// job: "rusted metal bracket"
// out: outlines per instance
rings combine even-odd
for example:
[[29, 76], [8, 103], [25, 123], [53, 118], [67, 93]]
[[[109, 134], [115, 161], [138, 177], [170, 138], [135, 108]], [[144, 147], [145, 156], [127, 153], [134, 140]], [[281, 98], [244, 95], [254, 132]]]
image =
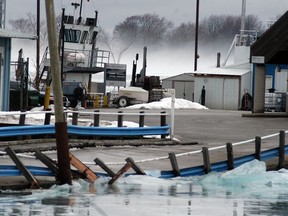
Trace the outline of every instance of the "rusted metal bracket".
[[5, 150], [11, 159], [12, 159], [16, 166], [22, 173], [27, 180], [31, 185], [31, 189], [35, 189], [40, 188], [40, 185], [38, 181], [37, 180], [25, 166], [22, 162], [17, 156], [15, 152], [9, 147], [8, 146]]

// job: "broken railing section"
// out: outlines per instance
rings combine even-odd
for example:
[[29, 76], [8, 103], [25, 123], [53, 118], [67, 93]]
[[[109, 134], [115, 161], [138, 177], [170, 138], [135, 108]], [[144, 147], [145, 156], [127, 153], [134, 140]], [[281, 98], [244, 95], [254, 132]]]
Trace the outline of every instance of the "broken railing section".
[[113, 184], [124, 174], [131, 168], [137, 173], [135, 174], [142, 175], [146, 175], [146, 174], [136, 163], [131, 157], [128, 157], [126, 160], [126, 164], [115, 174], [101, 159], [97, 158], [94, 160], [95, 164], [102, 168], [111, 178], [111, 179], [108, 183], [109, 185]]
[[40, 187], [40, 185], [38, 181], [25, 166], [22, 162], [17, 156], [15, 152], [9, 147], [8, 146], [5, 150], [6, 152], [13, 161], [18, 169], [20, 170], [26, 179], [30, 184], [32, 186], [29, 188], [34, 189], [39, 189]]

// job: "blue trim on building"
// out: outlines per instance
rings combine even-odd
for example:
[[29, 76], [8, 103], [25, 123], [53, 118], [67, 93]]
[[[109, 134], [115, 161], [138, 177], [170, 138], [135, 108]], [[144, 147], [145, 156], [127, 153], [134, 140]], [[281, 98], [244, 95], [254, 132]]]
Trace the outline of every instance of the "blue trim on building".
[[[280, 70], [283, 69], [288, 69], [288, 65], [284, 64], [265, 64], [266, 77], [268, 75], [272, 76], [272, 88], [275, 88], [275, 75], [276, 71], [275, 73], [277, 66]], [[254, 98], [254, 92], [255, 86], [254, 82], [255, 78], [255, 69], [257, 64], [253, 64], [252, 71], [253, 76], [252, 89], [252, 95]]]

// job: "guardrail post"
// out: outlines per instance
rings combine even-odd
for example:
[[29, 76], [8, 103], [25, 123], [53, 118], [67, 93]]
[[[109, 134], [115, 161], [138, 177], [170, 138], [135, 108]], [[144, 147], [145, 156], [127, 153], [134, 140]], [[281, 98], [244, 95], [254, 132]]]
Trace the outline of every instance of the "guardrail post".
[[234, 168], [234, 163], [233, 148], [232, 143], [228, 143], [226, 144], [227, 156], [227, 160], [228, 170], [233, 170]]
[[209, 151], [207, 147], [202, 147], [203, 158], [204, 164], [204, 171], [206, 174], [210, 172], [211, 172], [211, 166], [209, 154]]
[[260, 160], [261, 160], [261, 137], [256, 136], [255, 139], [255, 159]]
[[177, 160], [175, 153], [169, 153], [169, 157], [172, 167], [174, 175], [175, 176], [180, 176], [180, 171]]
[[79, 113], [77, 112], [73, 112], [72, 117], [72, 125], [77, 125], [78, 123], [78, 117]]
[[[50, 113], [45, 113], [44, 125], [49, 125], [51, 120], [51, 113], [49, 112]], [[47, 111], [51, 111], [50, 107], [49, 109], [48, 107]]]
[[144, 111], [140, 111], [139, 120], [139, 127], [144, 127], [144, 116], [145, 118], [144, 114], [145, 112]]
[[100, 119], [99, 110], [95, 110], [94, 113], [95, 111], [94, 118], [94, 127], [99, 127]]
[[26, 113], [25, 115], [26, 110], [21, 110], [21, 112], [19, 120], [19, 125], [21, 126], [25, 125], [25, 123]]
[[280, 131], [279, 136], [279, 158], [278, 169], [280, 169], [284, 167], [285, 159], [285, 131]]
[[124, 112], [123, 111], [119, 111], [118, 114], [119, 112], [118, 119], [118, 127], [123, 127], [123, 114], [120, 114]]
[[[167, 125], [166, 120], [166, 114], [165, 116], [166, 112], [167, 111], [163, 111], [161, 112], [160, 121], [160, 125], [162, 126], [166, 126]], [[166, 136], [165, 135], [161, 135], [161, 138], [165, 138]]]

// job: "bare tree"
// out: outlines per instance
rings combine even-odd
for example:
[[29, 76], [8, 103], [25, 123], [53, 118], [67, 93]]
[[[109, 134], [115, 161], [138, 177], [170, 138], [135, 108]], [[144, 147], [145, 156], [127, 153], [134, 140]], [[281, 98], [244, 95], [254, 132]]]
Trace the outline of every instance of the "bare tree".
[[181, 44], [185, 45], [188, 43], [192, 43], [194, 42], [195, 34], [195, 24], [190, 22], [186, 23], [183, 23], [179, 26], [173, 29], [169, 35], [166, 37], [168, 37], [167, 41], [169, 44], [170, 45], [181, 45]]
[[165, 41], [167, 35], [174, 25], [169, 21], [164, 18], [160, 18], [157, 14], [145, 14], [141, 16], [132, 16], [127, 18], [121, 23], [116, 26], [113, 33], [115, 38], [117, 38], [121, 41], [125, 42], [130, 41], [128, 42], [133, 42], [139, 45], [152, 45], [159, 44]]

